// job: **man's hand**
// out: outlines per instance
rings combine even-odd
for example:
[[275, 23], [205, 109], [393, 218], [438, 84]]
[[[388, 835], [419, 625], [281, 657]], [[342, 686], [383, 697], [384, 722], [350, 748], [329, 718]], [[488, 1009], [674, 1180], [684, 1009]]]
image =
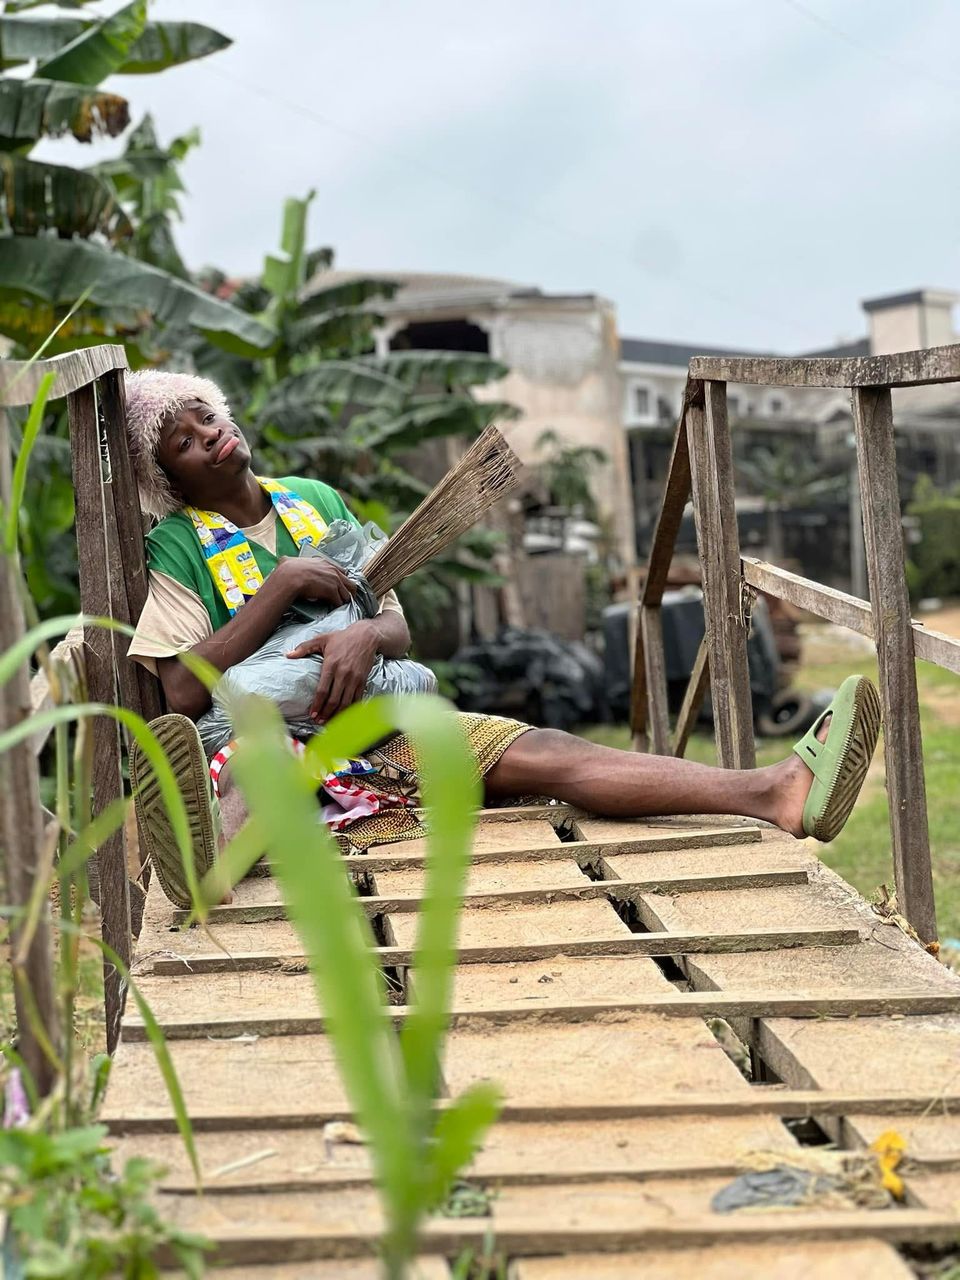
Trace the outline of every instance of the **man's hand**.
[[306, 557], [281, 557], [271, 577], [279, 574], [291, 601], [299, 598], [327, 603], [337, 607], [352, 599], [357, 587], [335, 563], [323, 556]]
[[361, 698], [378, 651], [378, 627], [374, 621], [369, 619], [359, 621], [341, 630], [315, 636], [287, 653], [288, 658], [297, 659], [320, 654], [323, 658], [322, 671], [315, 696], [309, 713], [311, 718], [323, 723]]

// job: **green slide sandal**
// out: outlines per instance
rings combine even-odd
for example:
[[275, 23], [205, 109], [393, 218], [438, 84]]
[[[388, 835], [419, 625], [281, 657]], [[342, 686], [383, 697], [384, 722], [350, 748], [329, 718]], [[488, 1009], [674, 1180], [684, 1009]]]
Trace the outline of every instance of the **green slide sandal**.
[[[209, 768], [195, 724], [182, 714], [166, 714], [149, 723], [169, 761], [185, 804], [193, 850], [193, 863], [199, 881], [210, 868], [217, 853], [219, 828], [216, 806], [213, 802]], [[135, 742], [130, 752], [130, 778], [135, 791], [135, 803], [142, 857], [149, 859], [155, 869], [164, 893], [177, 907], [188, 908], [191, 904], [188, 884], [181, 855], [154, 770]]]
[[[854, 675], [844, 680], [833, 701], [793, 750], [814, 774], [814, 779], [803, 810], [802, 823], [805, 834], [823, 842], [830, 842], [840, 833], [852, 810], [864, 781], [877, 743], [881, 725], [881, 706], [878, 692], [870, 680], [863, 676]], [[828, 716], [832, 716], [825, 741], [821, 743], [815, 736]]]

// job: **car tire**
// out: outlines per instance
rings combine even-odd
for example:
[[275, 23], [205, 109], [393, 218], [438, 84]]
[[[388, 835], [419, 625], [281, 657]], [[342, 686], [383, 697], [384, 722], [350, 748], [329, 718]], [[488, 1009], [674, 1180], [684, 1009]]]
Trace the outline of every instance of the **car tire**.
[[792, 690], [780, 690], [771, 700], [768, 710], [757, 717], [757, 730], [760, 736], [775, 738], [793, 736], [806, 730], [816, 717], [816, 708], [812, 700], [807, 696]]

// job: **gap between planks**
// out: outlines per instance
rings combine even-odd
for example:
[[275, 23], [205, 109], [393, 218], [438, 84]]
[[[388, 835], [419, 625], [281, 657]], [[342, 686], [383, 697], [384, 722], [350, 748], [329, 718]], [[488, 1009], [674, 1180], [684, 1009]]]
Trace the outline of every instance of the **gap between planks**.
[[[478, 1022], [501, 1024], [526, 1021], [572, 1023], [641, 1012], [676, 1018], [740, 1017], [759, 1018], [796, 1018], [922, 1016], [960, 1011], [960, 993], [905, 990], [851, 994], [848, 989], [798, 997], [775, 992], [744, 995], [729, 991], [652, 993], [635, 999], [583, 1001], [564, 1003], [511, 1002], [492, 1006], [462, 1006], [451, 1011], [450, 1024], [454, 1028]], [[306, 1016], [241, 1016], [216, 1020], [163, 1020], [159, 1023], [167, 1039], [227, 1039], [246, 1034], [268, 1037], [314, 1035], [325, 1031], [325, 1019], [319, 1014]], [[146, 1040], [146, 1023], [132, 1017], [124, 1022], [124, 1036], [129, 1043]], [[412, 1005], [383, 1006], [383, 1016], [401, 1023], [413, 1010]]]
[[[843, 927], [831, 928], [808, 927], [791, 930], [745, 930], [733, 933], [657, 932], [629, 934], [619, 937], [491, 946], [474, 946], [457, 949], [456, 959], [459, 964], [492, 963], [547, 959], [559, 956], [607, 956], [628, 955], [677, 957], [692, 954], [725, 953], [813, 946], [822, 947], [855, 945], [862, 940], [860, 929]], [[160, 955], [149, 960], [150, 972], [159, 975], [262, 971], [284, 969], [293, 972], [305, 971], [308, 963], [302, 952], [284, 956], [260, 952], [238, 952], [231, 955], [216, 952], [190, 956]], [[371, 949], [383, 966], [408, 966], [416, 960], [415, 948], [387, 946]]]
[[[464, 908], [496, 907], [513, 903], [549, 903], [562, 900], [585, 900], [606, 897], [628, 899], [644, 894], [675, 894], [717, 890], [767, 888], [809, 883], [809, 871], [804, 868], [773, 868], [740, 873], [700, 873], [640, 880], [617, 879], [585, 881], [583, 885], [559, 884], [505, 891], [466, 893], [463, 899]], [[208, 922], [259, 923], [286, 918], [285, 903], [278, 897], [275, 901], [255, 904], [234, 904], [212, 908], [208, 917]], [[390, 896], [360, 895], [357, 902], [371, 915], [418, 911], [425, 898], [421, 894]], [[170, 913], [173, 923], [184, 924], [194, 916], [191, 910], [177, 908]], [[574, 861], [585, 860], [581, 853]], [[577, 846], [560, 846], [568, 850]]]

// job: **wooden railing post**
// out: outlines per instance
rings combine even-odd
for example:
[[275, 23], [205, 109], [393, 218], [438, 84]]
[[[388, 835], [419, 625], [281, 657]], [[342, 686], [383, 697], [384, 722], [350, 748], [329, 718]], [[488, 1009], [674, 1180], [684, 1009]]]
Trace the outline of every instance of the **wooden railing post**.
[[[14, 908], [26, 908], [41, 867], [43, 832], [37, 763], [33, 742], [28, 738], [0, 755], [0, 899]], [[10, 940], [15, 979], [14, 991], [19, 1053], [40, 1096], [47, 1095], [55, 1080], [55, 1067], [42, 1042], [47, 1041], [54, 1054], [59, 1054], [60, 1036], [53, 977], [53, 956], [49, 926], [42, 913], [35, 924], [32, 939], [21, 964], [16, 960], [21, 938], [21, 922], [12, 921]], [[24, 634], [19, 561], [16, 553], [7, 557], [0, 549], [0, 654], [9, 650]], [[31, 698], [28, 668], [25, 662], [0, 688], [0, 731], [13, 728], [31, 715]], [[6, 411], [0, 407], [0, 504], [5, 515], [9, 510], [11, 473]]]
[[704, 407], [691, 406], [688, 412], [688, 430], [698, 543], [701, 565], [712, 702], [720, 765], [730, 768], [753, 768], [755, 764], [752, 705], [747, 655], [747, 624], [741, 604], [740, 550], [735, 508], [733, 467], [724, 382], [704, 382]]
[[[114, 597], [115, 616], [136, 625], [146, 600], [148, 587], [148, 574], [145, 557], [143, 519], [126, 437], [124, 379], [123, 370], [113, 370], [100, 377], [98, 387], [111, 468], [111, 480], [108, 500], [113, 503], [123, 591], [120, 598]], [[129, 640], [118, 636], [117, 643], [121, 670], [129, 663], [136, 689], [127, 705], [148, 721], [160, 715], [163, 709], [158, 681], [140, 664], [126, 658]]]
[[[114, 616], [107, 537], [116, 530], [112, 519], [108, 522], [105, 503], [99, 430], [94, 383], [87, 384], [69, 396], [68, 403], [76, 509], [76, 528], [81, 596], [86, 614]], [[129, 882], [124, 831], [122, 827], [99, 846], [97, 858], [102, 938], [128, 966], [132, 951]], [[97, 814], [122, 793], [121, 742], [117, 721], [101, 715], [94, 721], [93, 812]], [[87, 684], [91, 701], [118, 705], [117, 662], [114, 634], [100, 627], [85, 628]], [[104, 988], [107, 1049], [112, 1052], [118, 1040], [124, 993], [122, 978], [112, 963], [104, 960]]]
[[928, 828], [919, 705], [913, 634], [906, 581], [891, 395], [890, 388], [854, 388], [852, 395], [870, 595], [884, 720], [885, 767], [898, 908], [926, 944], [935, 941], [937, 933]]

